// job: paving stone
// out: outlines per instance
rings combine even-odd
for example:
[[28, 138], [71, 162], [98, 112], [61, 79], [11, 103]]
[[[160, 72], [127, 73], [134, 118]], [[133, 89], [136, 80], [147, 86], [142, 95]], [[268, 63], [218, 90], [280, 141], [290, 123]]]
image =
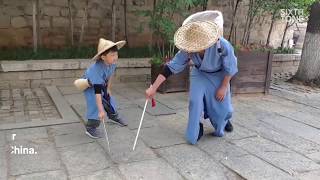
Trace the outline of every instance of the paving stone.
[[292, 93], [289, 91], [271, 91], [273, 95], [275, 95], [280, 97], [284, 99], [290, 100], [297, 103], [303, 104], [305, 105], [319, 108], [320, 106], [318, 100], [314, 101], [305, 97], [306, 96], [301, 96], [301, 94], [297, 93]]
[[209, 154], [214, 160], [219, 161], [233, 157], [237, 157], [247, 155], [248, 153], [239, 147], [235, 146], [235, 145], [228, 142], [224, 139], [211, 136], [203, 136], [198, 143], [198, 147]]
[[96, 143], [90, 143], [86, 144], [83, 144], [79, 145], [60, 148], [59, 151], [61, 155], [61, 158], [67, 169], [69, 176], [73, 177], [87, 175], [88, 172], [103, 170], [111, 165], [111, 160], [107, 159], [106, 156], [106, 152], [104, 152], [101, 146], [100, 146]]
[[285, 132], [280, 130], [273, 126], [263, 122], [255, 120], [250, 120], [246, 119], [238, 119], [237, 123], [241, 123], [241, 125], [243, 125], [247, 128], [258, 133], [261, 136], [265, 138], [283, 145], [293, 150], [302, 154], [308, 154], [318, 152], [320, 151], [320, 145], [317, 144], [313, 142], [295, 135], [295, 134]]
[[[119, 114], [128, 120], [128, 128], [131, 129], [136, 129], [139, 127], [141, 115], [142, 115], [142, 110], [139, 108], [125, 108], [127, 109], [123, 109], [119, 110]], [[155, 122], [155, 117], [148, 115], [150, 114], [145, 113], [142, 125], [142, 128], [151, 127], [155, 125], [156, 121]]]
[[176, 171], [175, 169], [174, 169], [162, 159], [158, 159], [154, 160], [151, 160], [136, 162], [131, 163], [127, 164], [120, 164], [119, 167], [120, 170], [127, 180], [128, 179], [133, 180], [150, 179], [154, 180], [173, 179], [178, 180], [183, 179]]
[[6, 180], [7, 178], [7, 174], [8, 168], [6, 159], [7, 155], [6, 154], [7, 148], [3, 147], [0, 147], [0, 180]]
[[[117, 163], [126, 163], [130, 162], [146, 160], [150, 159], [154, 159], [157, 157], [156, 156], [151, 149], [144, 144], [141, 140], [141, 139], [138, 141], [134, 152], [132, 149], [135, 138], [135, 134], [131, 132], [125, 127], [116, 127], [116, 125], [111, 126], [107, 127], [108, 135], [110, 143], [110, 149], [111, 151], [110, 156], [113, 161]], [[98, 139], [99, 144], [104, 147], [105, 151], [108, 152], [107, 146], [105, 138], [102, 138]]]
[[185, 145], [178, 145], [170, 147], [158, 149], [157, 151], [160, 155], [163, 158], [171, 165], [177, 169], [186, 179], [211, 179], [209, 180], [218, 179], [227, 179], [224, 174], [222, 166], [216, 162], [208, 155], [194, 146], [183, 144]]
[[320, 149], [316, 149], [319, 151], [314, 153], [308, 154], [306, 154], [307, 157], [311, 159], [315, 162], [319, 164], [320, 164]]
[[82, 93], [74, 86], [61, 86], [63, 87], [58, 87], [58, 88], [63, 95], [75, 94], [80, 93]]
[[69, 124], [66, 124], [53, 126], [49, 126], [48, 129], [48, 133], [53, 136], [63, 135], [70, 134], [84, 134], [85, 132], [85, 128], [84, 124], [80, 123], [73, 123]]
[[277, 118], [269, 117], [265, 117], [261, 119], [261, 120], [267, 123], [271, 124], [284, 131], [290, 133], [295, 134], [299, 136], [314, 142], [318, 144], [320, 144], [320, 141], [319, 130], [311, 127], [307, 125], [300, 123], [284, 117], [275, 117]]
[[63, 119], [70, 122], [74, 122], [75, 120], [79, 120], [78, 116], [75, 113], [70, 106], [70, 104], [65, 100], [64, 96], [62, 96], [61, 92], [54, 86], [47, 86], [46, 89], [52, 99]]
[[181, 115], [177, 114], [172, 114], [174, 115], [167, 115], [159, 116], [157, 117], [158, 121], [158, 124], [162, 126], [164, 128], [170, 130], [172, 130], [180, 134], [184, 135], [185, 131], [187, 127], [188, 119], [187, 119]]
[[220, 162], [224, 164], [224, 165], [236, 172], [241, 176], [246, 179], [271, 179], [269, 180], [276, 179], [294, 179], [293, 177], [267, 163], [254, 156], [250, 155], [243, 155], [245, 156], [231, 157]]
[[[318, 115], [319, 117], [319, 114], [315, 115], [310, 114], [305, 111], [306, 108], [305, 105], [303, 109], [299, 108], [299, 104], [290, 102], [283, 99], [272, 99], [268, 98], [263, 101], [263, 103], [259, 103], [259, 104], [258, 108], [265, 111], [271, 111], [276, 112], [283, 116], [290, 118], [296, 121], [304, 123], [308, 125], [319, 129], [320, 127], [320, 122], [316, 120]], [[316, 111], [313, 107], [311, 111], [315, 112]], [[279, 101], [281, 101], [281, 104], [279, 104]], [[309, 111], [311, 110], [306, 110]]]
[[37, 128], [32, 128], [18, 129], [10, 130], [6, 132], [7, 141], [10, 142], [12, 141], [12, 138], [13, 134], [17, 134], [15, 136], [15, 141], [20, 140], [30, 140], [44, 138], [44, 139], [48, 138], [48, 136], [47, 131], [45, 127], [39, 127]]
[[[171, 109], [164, 105], [158, 102], [156, 102], [156, 106], [154, 107], [152, 107], [152, 105], [151, 101], [149, 101], [146, 109], [146, 113], [147, 111], [149, 114], [154, 116], [165, 115], [175, 114], [175, 111], [172, 109]], [[138, 99], [134, 102], [139, 105], [139, 107], [143, 110], [145, 103], [145, 99]]]
[[71, 178], [69, 179], [72, 180], [122, 180], [119, 170], [118, 170], [114, 168], [108, 168], [108, 169], [95, 172], [91, 173], [88, 173], [89, 175], [79, 177]]
[[69, 104], [74, 105], [86, 105], [86, 103], [85, 98], [83, 94], [73, 94], [69, 95], [64, 95], [65, 99], [67, 100]]
[[139, 135], [142, 139], [149, 147], [154, 148], [158, 148], [163, 147], [180, 144], [186, 143], [186, 142], [183, 135], [175, 132], [176, 131], [166, 129], [161, 127], [153, 127], [149, 128], [145, 128], [140, 131], [140, 135]]
[[0, 124], [8, 124], [15, 123], [14, 117], [10, 116], [12, 117], [5, 117], [1, 119]]
[[23, 175], [16, 177], [16, 180], [45, 180], [67, 180], [67, 178], [66, 173], [60, 170], [58, 171], [50, 171], [46, 172], [36, 173], [31, 174]]
[[93, 139], [88, 137], [84, 132], [82, 133], [70, 134], [54, 136], [54, 140], [56, 145], [56, 147], [60, 148], [61, 147], [72, 146], [76, 145], [89, 143], [94, 141]]
[[5, 135], [5, 131], [0, 131], [0, 147], [1, 147], [5, 146], [6, 142]]
[[17, 146], [19, 149], [21, 145], [23, 149], [24, 147], [29, 149], [33, 147], [36, 154], [9, 154], [9, 169], [10, 175], [19, 175], [32, 173], [39, 172], [62, 169], [61, 164], [57, 152], [53, 144], [46, 139], [38, 139], [36, 140], [25, 140], [15, 141], [10, 143], [11, 146]]
[[16, 123], [21, 123], [31, 120], [27, 118], [29, 117], [27, 116], [15, 116], [14, 119]]
[[82, 120], [86, 122], [87, 121], [86, 114], [86, 105], [81, 105], [83, 104], [79, 105], [81, 104], [75, 104], [77, 105], [72, 105], [73, 110], [74, 109], [77, 114], [77, 115], [81, 117], [81, 121]]
[[120, 111], [120, 109], [133, 108], [138, 108], [138, 105], [136, 104], [132, 101], [130, 101], [130, 100], [123, 97], [119, 94], [115, 92], [112, 92], [112, 96], [115, 98], [117, 105], [117, 107]]
[[251, 137], [257, 136], [257, 133], [254, 132], [242, 127], [238, 125], [233, 122], [232, 122], [234, 129], [231, 133], [225, 133], [225, 138], [229, 140], [237, 140], [246, 138]]
[[173, 93], [161, 94], [157, 94], [155, 98], [156, 98], [157, 102], [158, 101], [162, 104], [172, 109], [177, 110], [183, 108], [188, 108], [189, 104], [188, 103], [188, 93], [184, 92], [180, 92], [182, 93]]
[[304, 173], [301, 174], [297, 177], [301, 180], [312, 180], [319, 179], [320, 175], [320, 170], [315, 170], [317, 171], [311, 171]]
[[118, 85], [114, 84], [112, 88], [112, 89], [116, 89], [116, 93], [120, 95], [125, 98], [133, 101], [139, 99], [143, 99], [145, 97], [144, 93], [139, 92], [136, 90], [132, 88], [130, 88], [126, 85], [120, 84], [122, 85]]
[[318, 117], [314, 116], [304, 112], [305, 113], [301, 112], [291, 112], [289, 113], [280, 113], [280, 115], [287, 117], [291, 119], [305, 124], [315, 128], [320, 129], [320, 120], [319, 122]]
[[10, 110], [10, 105], [5, 105], [7, 106], [2, 105], [1, 108], [1, 110]]
[[233, 141], [236, 145], [261, 158], [279, 168], [280, 168], [290, 174], [294, 175], [299, 173], [317, 169], [320, 169], [320, 165], [317, 164], [309, 159], [286, 148], [275, 143], [259, 137], [253, 137], [255, 138], [250, 138], [234, 141]]
[[1, 101], [1, 106], [11, 106], [15, 104], [17, 102], [22, 102], [20, 101], [16, 101], [8, 100], [5, 100]]

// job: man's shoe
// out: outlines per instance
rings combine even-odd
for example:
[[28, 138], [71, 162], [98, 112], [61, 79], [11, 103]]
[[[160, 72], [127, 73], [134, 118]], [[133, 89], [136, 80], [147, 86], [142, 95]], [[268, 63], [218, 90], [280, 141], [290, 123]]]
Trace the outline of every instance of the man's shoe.
[[197, 141], [201, 140], [200, 139], [203, 135], [203, 124], [201, 123], [199, 123], [200, 127]]
[[230, 121], [228, 121], [225, 127], [225, 131], [228, 132], [232, 132], [233, 130], [233, 126]]

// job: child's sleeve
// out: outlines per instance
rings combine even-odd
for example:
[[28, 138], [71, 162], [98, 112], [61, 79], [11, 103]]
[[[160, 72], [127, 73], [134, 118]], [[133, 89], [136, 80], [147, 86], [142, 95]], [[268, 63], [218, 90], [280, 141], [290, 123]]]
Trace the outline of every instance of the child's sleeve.
[[237, 62], [237, 58], [234, 53], [234, 50], [232, 46], [229, 42], [225, 42], [225, 40], [222, 44], [223, 48], [222, 57], [223, 65], [223, 69], [226, 73], [227, 75], [234, 76], [238, 71]]
[[174, 57], [167, 65], [172, 73], [175, 74], [176, 74], [184, 70], [188, 63], [188, 53], [185, 52], [180, 50]]
[[96, 65], [94, 65], [88, 72], [87, 77], [92, 85], [98, 84], [102, 84], [100, 85], [104, 84], [103, 74], [101, 73], [103, 73], [100, 68]]

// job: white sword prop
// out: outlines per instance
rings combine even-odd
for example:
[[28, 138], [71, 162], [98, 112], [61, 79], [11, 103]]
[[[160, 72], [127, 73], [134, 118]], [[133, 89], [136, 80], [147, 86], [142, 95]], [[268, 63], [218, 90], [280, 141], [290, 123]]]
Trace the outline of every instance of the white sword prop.
[[146, 99], [146, 100], [143, 111], [140, 121], [139, 127], [136, 135], [135, 141], [133, 147], [133, 152], [135, 149], [138, 138], [141, 127], [143, 120], [146, 109], [148, 103], [148, 99]]
[[109, 153], [111, 152], [110, 149], [109, 139], [108, 136], [105, 124], [105, 120], [103, 118], [103, 123], [105, 135], [106, 141], [107, 142], [107, 146]]

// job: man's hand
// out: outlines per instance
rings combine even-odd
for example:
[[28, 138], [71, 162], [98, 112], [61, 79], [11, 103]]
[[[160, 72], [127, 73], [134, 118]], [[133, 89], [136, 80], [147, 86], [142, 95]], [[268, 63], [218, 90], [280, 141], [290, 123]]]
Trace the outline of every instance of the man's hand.
[[224, 99], [226, 95], [227, 91], [227, 86], [222, 86], [217, 90], [216, 95], [216, 99], [220, 102], [222, 102]]
[[151, 85], [146, 91], [145, 93], [146, 99], [150, 99], [153, 98], [156, 93], [156, 89]]

